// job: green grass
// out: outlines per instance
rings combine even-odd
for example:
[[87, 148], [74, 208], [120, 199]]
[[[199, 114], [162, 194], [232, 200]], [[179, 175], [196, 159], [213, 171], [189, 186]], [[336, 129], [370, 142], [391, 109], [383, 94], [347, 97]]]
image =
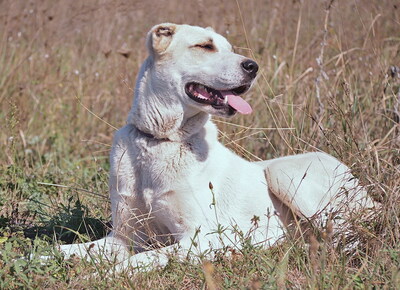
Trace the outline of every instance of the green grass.
[[[308, 288], [398, 288], [400, 281], [400, 77], [389, 69], [400, 65], [400, 13], [395, 1], [334, 1], [330, 10], [325, 10], [328, 2], [315, 0], [301, 1], [185, 1], [135, 1], [131, 3], [92, 1], [55, 2], [47, 0], [31, 4], [21, 0], [0, 2], [0, 285], [0, 289], [29, 288], [95, 288], [202, 289], [229, 288], [233, 289]], [[309, 245], [292, 238], [268, 250], [248, 245], [239, 253], [233, 253], [231, 258], [222, 256], [211, 263], [196, 264], [188, 261], [178, 262], [172, 257], [167, 268], [145, 273], [104, 277], [110, 266], [105, 262], [95, 264], [78, 260], [64, 261], [54, 248], [54, 244], [95, 239], [105, 235], [110, 226], [110, 206], [108, 200], [108, 155], [115, 128], [123, 126], [131, 103], [135, 76], [146, 55], [144, 37], [150, 26], [165, 21], [212, 26], [234, 44], [237, 52], [255, 58], [262, 68], [257, 83], [247, 96], [255, 111], [252, 115], [227, 120], [217, 119], [221, 142], [249, 160], [265, 159], [320, 149], [333, 155], [349, 165], [373, 198], [382, 203], [382, 207], [369, 216], [353, 217], [351, 234], [343, 244], [358, 243], [352, 251], [334, 246], [323, 230], [320, 238]], [[125, 44], [132, 51], [127, 59], [117, 51]], [[55, 255], [54, 259], [44, 262], [38, 256]], [[321, 65], [315, 60], [323, 55]], [[101, 278], [88, 275], [97, 272]]]

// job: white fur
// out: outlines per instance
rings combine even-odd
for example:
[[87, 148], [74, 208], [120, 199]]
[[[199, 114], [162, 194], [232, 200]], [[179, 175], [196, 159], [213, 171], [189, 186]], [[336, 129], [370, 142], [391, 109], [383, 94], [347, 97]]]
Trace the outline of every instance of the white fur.
[[[346, 210], [372, 204], [344, 164], [324, 153], [311, 153], [254, 163], [247, 161], [236, 155], [218, 142], [216, 126], [210, 121], [210, 114], [225, 116], [227, 112], [191, 100], [185, 92], [185, 84], [195, 81], [217, 89], [230, 89], [250, 82], [240, 65], [246, 58], [233, 52], [227, 40], [212, 30], [191, 26], [165, 23], [154, 27], [149, 33], [147, 43], [149, 54], [138, 75], [133, 106], [126, 125], [116, 133], [111, 152], [110, 189], [113, 229], [107, 238], [84, 244], [65, 245], [60, 248], [67, 256], [74, 254], [84, 257], [92, 254], [119, 260], [118, 269], [123, 269], [129, 266], [162, 266], [167, 263], [169, 254], [175, 253], [180, 257], [186, 257], [190, 252], [211, 254], [210, 249], [218, 249], [226, 246], [241, 248], [239, 236], [252, 237], [252, 242], [269, 247], [284, 235], [284, 226], [292, 222], [286, 212], [291, 211], [298, 216], [314, 217], [324, 212], [338, 211], [346, 203]], [[211, 40], [216, 50], [212, 51], [205, 50], [195, 45]]]

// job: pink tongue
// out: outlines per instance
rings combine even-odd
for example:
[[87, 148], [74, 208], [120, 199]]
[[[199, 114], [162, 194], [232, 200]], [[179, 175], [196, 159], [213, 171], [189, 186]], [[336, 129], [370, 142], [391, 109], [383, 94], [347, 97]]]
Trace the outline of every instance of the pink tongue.
[[243, 114], [248, 114], [252, 113], [252, 109], [250, 105], [244, 100], [239, 96], [231, 94], [228, 93], [230, 92], [225, 92], [221, 91], [222, 95], [227, 98], [228, 102], [228, 104], [240, 113]]

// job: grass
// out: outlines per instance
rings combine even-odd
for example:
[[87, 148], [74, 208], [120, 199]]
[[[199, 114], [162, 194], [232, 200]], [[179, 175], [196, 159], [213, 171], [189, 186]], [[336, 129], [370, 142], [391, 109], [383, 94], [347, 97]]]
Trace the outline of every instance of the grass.
[[[119, 1], [27, 2], [21, 1], [0, 1], [0, 288], [146, 288], [153, 289], [168, 288], [191, 289], [241, 288], [258, 289], [281, 288], [397, 288], [400, 283], [400, 68], [400, 8], [395, 1], [329, 1], [312, 0], [300, 1], [223, 0], [217, 3], [213, 1], [133, 1], [128, 4]], [[217, 119], [221, 142], [249, 160], [265, 159], [309, 151], [321, 150], [330, 153], [349, 165], [373, 198], [383, 205], [369, 217], [355, 218], [351, 225], [359, 243], [352, 253], [334, 246], [329, 239], [319, 238], [307, 248], [303, 242], [289, 238], [283, 243], [267, 250], [248, 245], [242, 253], [199, 264], [171, 260], [167, 268], [145, 273], [105, 278], [107, 263], [93, 264], [82, 261], [65, 261], [53, 248], [55, 241], [64, 242], [93, 239], [103, 236], [109, 228], [110, 210], [108, 199], [108, 154], [115, 129], [123, 125], [131, 103], [135, 76], [146, 55], [144, 44], [145, 33], [152, 25], [165, 21], [211, 26], [234, 43], [237, 52], [255, 58], [262, 68], [257, 84], [247, 96], [255, 111], [251, 116], [237, 117], [231, 120]], [[44, 263], [37, 256], [53, 253], [55, 258]], [[98, 272], [101, 279], [87, 276], [91, 272]]]

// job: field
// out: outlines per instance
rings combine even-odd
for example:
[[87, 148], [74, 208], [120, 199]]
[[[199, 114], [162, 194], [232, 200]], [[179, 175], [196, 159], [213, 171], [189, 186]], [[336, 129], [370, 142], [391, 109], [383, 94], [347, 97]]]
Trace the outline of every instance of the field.
[[[30, 288], [49, 289], [58, 288], [209, 289], [268, 289], [280, 288], [311, 289], [334, 288], [359, 289], [370, 288], [397, 289], [400, 283], [400, 5], [397, 1], [321, 0], [255, 0], [189, 1], [167, 0], [100, 1], [2, 0], [0, 7], [0, 289]], [[336, 247], [325, 229], [309, 246], [302, 240], [290, 238], [270, 249], [262, 249], [249, 245], [236, 255], [198, 264], [188, 261], [178, 262], [172, 258], [166, 268], [144, 273], [105, 274], [110, 267], [107, 262], [95, 264], [76, 260], [63, 261], [54, 244], [94, 239], [104, 236], [110, 229], [110, 207], [108, 199], [108, 156], [115, 129], [124, 125], [132, 102], [135, 76], [146, 55], [145, 34], [154, 25], [166, 21], [212, 27], [227, 38], [235, 47], [236, 52], [252, 57], [260, 64], [260, 74], [256, 84], [246, 97], [256, 111], [251, 116], [237, 116], [228, 120], [214, 118], [220, 130], [220, 141], [245, 159], [256, 160], [320, 150], [331, 154], [347, 164], [379, 205], [374, 212], [355, 217], [349, 224], [352, 233]], [[42, 255], [54, 255], [54, 259], [44, 262], [38, 258]]]

